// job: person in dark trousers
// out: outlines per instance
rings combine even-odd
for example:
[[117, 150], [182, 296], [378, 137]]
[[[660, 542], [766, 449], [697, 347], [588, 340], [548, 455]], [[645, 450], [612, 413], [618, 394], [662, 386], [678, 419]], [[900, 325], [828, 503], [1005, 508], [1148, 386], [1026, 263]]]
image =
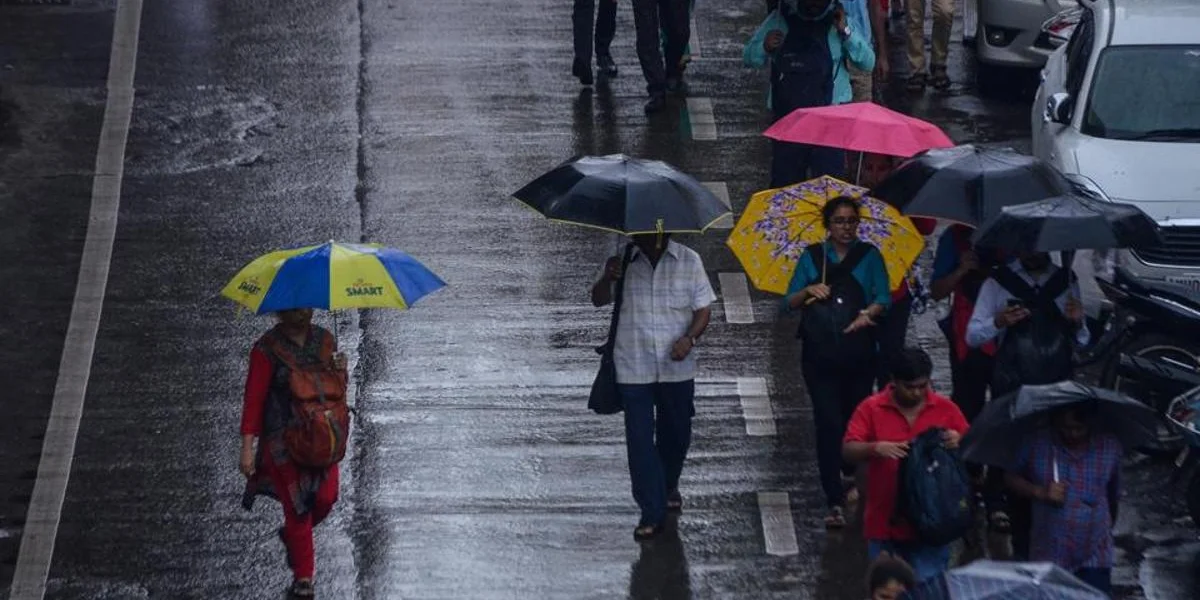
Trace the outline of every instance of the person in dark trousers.
[[[1088, 345], [1090, 335], [1085, 323], [1078, 282], [1068, 270], [1053, 265], [1047, 252], [1023, 252], [1015, 260], [993, 269], [990, 277], [982, 285], [967, 329], [966, 340], [969, 346], [978, 348], [994, 341], [997, 347], [991, 385], [992, 397], [1000, 397], [1019, 390], [1020, 386], [1052, 383], [1072, 378], [1074, 348]], [[1030, 547], [1031, 517], [1029, 502], [1012, 499], [1008, 506], [1014, 556], [1019, 560], [1028, 560]]]
[[855, 473], [853, 467], [842, 460], [842, 438], [854, 408], [873, 391], [877, 347], [872, 330], [876, 322], [884, 313], [890, 301], [888, 279], [882, 255], [878, 249], [858, 237], [859, 209], [855, 200], [843, 196], [828, 201], [822, 210], [822, 221], [830, 235], [826, 242], [808, 247], [800, 257], [784, 300], [784, 309], [801, 312], [802, 373], [812, 407], [820, 477], [829, 512], [825, 521], [827, 528], [838, 529], [845, 527], [846, 488], [841, 478]]
[[572, 17], [574, 40], [574, 57], [572, 73], [584, 85], [592, 85], [594, 81], [592, 68], [593, 40], [597, 67], [600, 73], [609, 77], [615, 77], [619, 72], [610, 52], [610, 47], [615, 35], [617, 0], [575, 0]]
[[1051, 428], [1039, 430], [1022, 442], [1020, 456], [1014, 469], [1006, 475], [1008, 483], [1015, 493], [1032, 501], [1032, 531], [1029, 560], [1055, 563], [1105, 594], [1111, 594], [1111, 575], [1115, 552], [1113, 530], [1117, 519], [1120, 493], [1119, 472], [1123, 448], [1115, 436], [1093, 431], [1095, 405], [1076, 405], [1062, 408], [1051, 414]]
[[633, 536], [640, 542], [661, 534], [669, 511], [681, 511], [683, 500], [678, 488], [692, 433], [691, 420], [694, 415], [695, 376], [697, 368], [694, 348], [709, 323], [711, 303], [717, 299], [698, 253], [669, 239], [670, 235], [632, 235], [634, 245], [629, 264], [622, 270], [622, 256], [611, 257], [591, 292], [593, 304], [599, 308], [613, 301], [615, 282], [624, 275], [621, 306], [613, 350], [618, 388], [623, 405], [628, 462], [633, 496], [642, 514]]
[[[992, 268], [1002, 263], [997, 252], [974, 248], [970, 240], [972, 229], [957, 223], [947, 228], [939, 238], [934, 261], [930, 294], [934, 301], [951, 298], [949, 315], [940, 324], [947, 337], [952, 380], [952, 398], [969, 421], [973, 421], [985, 406], [995, 365], [996, 342], [992, 341], [977, 347], [970, 346], [966, 340], [966, 331], [982, 286]], [[988, 467], [986, 478], [977, 489], [982, 496], [988, 517], [988, 526], [991, 531], [1002, 534], [1010, 534], [1011, 526], [1005, 502], [1005, 487], [1002, 470]], [[974, 478], [982, 477], [985, 470], [982, 465], [969, 463], [968, 467]]]
[[[666, 108], [666, 93], [686, 94], [686, 86], [683, 79], [682, 59], [691, 34], [687, 0], [633, 0], [637, 52], [650, 97], [645, 106], [645, 113], [656, 113]], [[665, 32], [665, 57], [660, 45], [660, 38]]]
[[[825, 106], [850, 102], [853, 94], [847, 63], [867, 73], [875, 68], [875, 54], [864, 32], [857, 31], [843, 8], [833, 0], [783, 0], [759, 27], [744, 49], [743, 62], [749, 66], [762, 67], [769, 63], [771, 72], [770, 105], [776, 119], [781, 119], [797, 109]], [[773, 141], [772, 146], [771, 187], [781, 187], [823, 175], [843, 178], [844, 151], [832, 148]]]

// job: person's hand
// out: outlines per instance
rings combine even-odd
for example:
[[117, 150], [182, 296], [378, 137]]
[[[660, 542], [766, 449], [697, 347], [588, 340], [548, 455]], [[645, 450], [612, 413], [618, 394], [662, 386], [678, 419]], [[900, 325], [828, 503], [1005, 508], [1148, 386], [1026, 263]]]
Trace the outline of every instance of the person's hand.
[[335, 370], [342, 371], [347, 369], [348, 363], [346, 355], [342, 352], [336, 352], [333, 357], [333, 365]]
[[902, 459], [906, 457], [909, 447], [908, 442], [876, 442], [873, 447], [874, 454], [880, 458], [893, 459]]
[[254, 476], [256, 471], [255, 458], [253, 447], [244, 445], [241, 451], [239, 466], [241, 473], [248, 479]]
[[1066, 498], [1067, 484], [1064, 482], [1053, 482], [1046, 487], [1043, 493], [1043, 500], [1048, 503], [1057, 506], [1062, 506], [1065, 502]]
[[604, 277], [610, 281], [615, 281], [621, 277], [622, 269], [621, 258], [614, 256], [608, 259], [605, 266]]
[[942, 435], [943, 443], [946, 448], [951, 449], [958, 449], [962, 437], [959, 432], [952, 430], [945, 430]]
[[768, 32], [764, 40], [763, 45], [764, 50], [768, 53], [774, 53], [783, 43], [785, 34], [780, 30], [773, 30]]
[[683, 361], [689, 354], [693, 347], [692, 338], [685, 336], [676, 341], [672, 347], [671, 356], [672, 360], [677, 361]]
[[806, 296], [817, 300], [822, 301], [829, 299], [831, 295], [831, 290], [828, 285], [821, 283], [818, 283], [807, 286], [804, 290]]
[[840, 3], [837, 4], [833, 14], [834, 19], [834, 23], [839, 33], [845, 30], [847, 26], [846, 15], [844, 7]]
[[877, 54], [876, 64], [874, 72], [876, 80], [882, 84], [888, 82], [890, 77], [890, 63], [888, 58], [884, 55]]
[[960, 255], [959, 271], [963, 274], [977, 270], [980, 268], [979, 258], [976, 252], [972, 250], [967, 250]]
[[1067, 300], [1064, 313], [1066, 318], [1073, 323], [1081, 323], [1084, 319], [1084, 312], [1082, 304], [1077, 299], [1072, 297]]
[[853, 321], [844, 329], [843, 333], [851, 333], [869, 327], [876, 325], [868, 313], [860, 313], [858, 317]]
[[996, 315], [994, 319], [994, 325], [999, 329], [1005, 329], [1022, 321], [1030, 316], [1030, 310], [1021, 306], [1011, 306]]

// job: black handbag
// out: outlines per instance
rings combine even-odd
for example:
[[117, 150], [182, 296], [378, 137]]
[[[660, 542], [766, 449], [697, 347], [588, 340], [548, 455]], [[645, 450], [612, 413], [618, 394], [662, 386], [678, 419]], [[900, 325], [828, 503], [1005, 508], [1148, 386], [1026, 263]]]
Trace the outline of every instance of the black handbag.
[[615, 364], [613, 356], [619, 316], [622, 304], [625, 275], [632, 255], [633, 245], [629, 244], [625, 249], [622, 261], [621, 277], [616, 281], [613, 303], [613, 308], [608, 337], [606, 343], [596, 348], [596, 352], [601, 355], [600, 368], [592, 386], [587, 407], [594, 412], [603, 415], [622, 413], [623, 405], [618, 388]]

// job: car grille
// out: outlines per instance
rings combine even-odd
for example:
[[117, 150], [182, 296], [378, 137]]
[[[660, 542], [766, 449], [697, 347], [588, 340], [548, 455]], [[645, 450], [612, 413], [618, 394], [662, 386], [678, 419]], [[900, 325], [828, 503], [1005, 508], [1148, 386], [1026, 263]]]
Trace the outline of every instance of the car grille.
[[1171, 226], [1160, 228], [1164, 243], [1157, 246], [1141, 248], [1133, 251], [1139, 258], [1148, 263], [1162, 265], [1193, 266], [1200, 266], [1200, 227], [1194, 226]]

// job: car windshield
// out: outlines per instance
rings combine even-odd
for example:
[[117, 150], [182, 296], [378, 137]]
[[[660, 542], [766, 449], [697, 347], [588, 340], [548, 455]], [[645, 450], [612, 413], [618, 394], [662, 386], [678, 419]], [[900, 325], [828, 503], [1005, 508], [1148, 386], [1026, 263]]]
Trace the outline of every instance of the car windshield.
[[1084, 134], [1113, 139], [1200, 142], [1200, 46], [1131, 46], [1127, 47], [1111, 47], [1103, 51], [1096, 66], [1091, 95], [1083, 123]]

